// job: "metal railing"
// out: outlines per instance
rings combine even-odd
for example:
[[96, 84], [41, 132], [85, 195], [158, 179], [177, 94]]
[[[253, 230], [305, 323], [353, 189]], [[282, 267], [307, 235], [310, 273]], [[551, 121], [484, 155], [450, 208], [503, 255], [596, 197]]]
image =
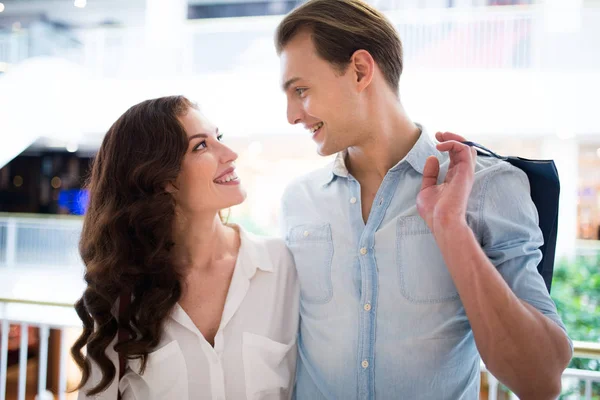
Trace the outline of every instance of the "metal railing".
[[78, 253], [78, 243], [82, 227], [82, 219], [69, 217], [60, 218], [56, 216], [49, 217], [35, 216], [15, 216], [8, 214], [0, 214], [0, 268], [5, 267], [11, 268], [17, 265], [26, 267], [31, 266], [35, 267], [40, 265], [49, 266], [55, 266], [59, 268], [72, 267], [80, 267], [82, 263]]
[[[80, 271], [83, 265], [78, 252], [78, 244], [81, 232], [83, 221], [82, 217], [70, 216], [47, 216], [36, 214], [22, 214], [0, 213], [0, 272], [5, 268], [36, 268], [43, 265], [46, 270], [63, 271], [67, 269]], [[600, 241], [578, 240], [574, 254], [591, 256], [600, 255]]]
[[[507, 69], [594, 70], [600, 67], [600, 54], [596, 51], [600, 44], [600, 8], [584, 8], [571, 12], [571, 18], [556, 18], [557, 11], [540, 5], [526, 6], [399, 10], [385, 12], [398, 30], [403, 43], [406, 70], [439, 69]], [[54, 54], [86, 66], [100, 77], [127, 78], [152, 68], [148, 61], [161, 63], [161, 69], [166, 65], [179, 76], [193, 76], [213, 72], [223, 73], [237, 68], [250, 69], [276, 68], [278, 64], [274, 62], [273, 33], [282, 16], [270, 17], [250, 17], [187, 21], [176, 35], [171, 35], [172, 43], [162, 43], [158, 49], [148, 38], [147, 32], [142, 28], [98, 28], [73, 31], [78, 46], [63, 46], [59, 43]], [[20, 44], [8, 41], [0, 35], [0, 62], [14, 52], [9, 47]]]
[[[21, 334], [19, 348], [19, 369], [18, 400], [24, 399], [26, 394], [28, 343], [28, 334], [30, 326], [39, 328], [38, 376], [37, 394], [46, 393], [48, 350], [48, 338], [50, 329], [59, 329], [61, 333], [59, 367], [58, 400], [65, 400], [67, 391], [67, 362], [70, 357], [65, 329], [73, 327], [81, 328], [81, 323], [76, 315], [72, 304], [66, 303], [47, 302], [0, 298], [0, 336], [0, 400], [6, 400], [7, 361], [8, 355], [8, 335], [11, 325], [20, 327]], [[574, 369], [567, 369], [563, 374], [563, 379], [575, 379], [585, 383], [584, 400], [592, 400], [592, 384], [600, 381], [600, 372]], [[574, 342], [575, 357], [593, 358], [600, 360], [600, 343], [578, 342]], [[487, 375], [488, 391], [488, 400], [494, 400], [498, 398], [499, 381], [491, 374], [485, 370], [486, 366], [482, 365], [482, 372]]]
[[[81, 275], [83, 265], [76, 250], [83, 222], [81, 217], [68, 217], [4, 214], [0, 214], [0, 295], [0, 304], [0, 319], [2, 323], [2, 332], [7, 332], [9, 324], [21, 325], [23, 331], [32, 326], [40, 328], [40, 375], [45, 374], [45, 367], [48, 329], [54, 327], [61, 329], [68, 327], [79, 327], [80, 323], [73, 310], [71, 300], [81, 293], [83, 282]], [[575, 379], [585, 384], [586, 399], [591, 399], [592, 382], [600, 382], [600, 372], [567, 369], [564, 374], [565, 379]], [[575, 357], [600, 359], [600, 343], [574, 342]], [[0, 349], [0, 400], [5, 400], [1, 395], [6, 376], [6, 351], [7, 335], [3, 334]], [[488, 373], [489, 399], [495, 400], [498, 394], [499, 382]], [[587, 253], [600, 248], [588, 241], [582, 241], [579, 246]], [[19, 288], [19, 282], [10, 279], [28, 274]], [[21, 360], [27, 360], [27, 350], [21, 346]], [[63, 283], [63, 289], [57, 291], [56, 286], [59, 281]], [[53, 281], [53, 287], [44, 287], [46, 281]], [[20, 374], [26, 374], [25, 367], [20, 366]], [[45, 384], [44, 378], [39, 377], [40, 384]], [[66, 378], [61, 375], [61, 381]]]
[[[563, 393], [567, 393], [578, 392], [576, 388], [579, 382], [584, 382], [584, 393], [582, 398], [580, 394], [575, 393], [576, 399], [593, 400], [592, 393], [592, 387], [593, 383], [600, 383], [600, 371], [593, 371], [570, 368], [568, 368], [562, 373], [563, 387]], [[591, 358], [600, 360], [600, 351], [597, 350], [600, 344], [585, 342], [574, 342], [574, 357], [579, 357], [578, 354], [586, 354], [585, 358]], [[500, 383], [490, 372], [485, 369], [485, 365], [482, 364], [481, 369], [486, 375], [488, 387], [488, 400], [497, 400], [498, 398]], [[573, 380], [578, 383], [574, 386], [572, 381], [570, 385], [563, 384], [569, 380]], [[510, 399], [518, 399], [518, 397], [510, 392]], [[589, 356], [591, 351], [595, 351], [595, 356]]]
[[56, 329], [60, 331], [58, 389], [58, 400], [66, 400], [67, 390], [67, 364], [69, 357], [69, 346], [66, 329], [75, 327], [80, 328], [81, 324], [73, 308], [73, 304], [30, 301], [0, 298], [0, 400], [7, 400], [7, 386], [9, 346], [9, 334], [11, 326], [18, 326], [20, 329], [18, 366], [19, 370], [17, 400], [24, 400], [26, 395], [27, 373], [27, 365], [29, 346], [29, 336], [30, 328], [34, 327], [39, 329], [39, 340], [37, 390], [37, 396], [47, 395], [48, 362], [50, 329]]
[[21, 32], [0, 33], [0, 62], [11, 64], [17, 63], [24, 60], [29, 57], [28, 35], [28, 31], [19, 31]]
[[[547, 10], [541, 6], [524, 7], [483, 7], [468, 9], [431, 9], [394, 11], [386, 13], [397, 29], [403, 44], [405, 70], [442, 69], [499, 69], [506, 70], [543, 69], [590, 70], [600, 68], [600, 53], [593, 51], [600, 46], [600, 8], [583, 8], [576, 31], [565, 33], [556, 32], [560, 27], [553, 27]], [[189, 22], [184, 25], [176, 43], [167, 44], [163, 50], [167, 49], [175, 70], [183, 75], [192, 76], [214, 72], [222, 73], [239, 69], [271, 70], [278, 67], [273, 46], [273, 33], [281, 17], [261, 17], [257, 18], [237, 18]], [[144, 29], [103, 29], [82, 32], [81, 40], [87, 50], [82, 63], [97, 71], [97, 75], [117, 77], [140, 72], [139, 60], [147, 60], [148, 49]], [[558, 44], [562, 50], [560, 54], [555, 51]]]

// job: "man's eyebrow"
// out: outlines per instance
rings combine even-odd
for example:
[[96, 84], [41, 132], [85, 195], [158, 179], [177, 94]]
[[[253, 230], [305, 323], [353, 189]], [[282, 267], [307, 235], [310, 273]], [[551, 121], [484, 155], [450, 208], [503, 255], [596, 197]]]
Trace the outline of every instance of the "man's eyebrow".
[[282, 88], [284, 92], [287, 91], [290, 86], [302, 78], [298, 77], [293, 77], [285, 82], [282, 86]]

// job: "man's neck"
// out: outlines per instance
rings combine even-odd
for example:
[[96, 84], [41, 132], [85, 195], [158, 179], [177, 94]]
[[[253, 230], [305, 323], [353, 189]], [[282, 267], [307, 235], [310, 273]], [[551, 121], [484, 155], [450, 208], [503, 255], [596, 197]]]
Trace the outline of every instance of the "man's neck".
[[401, 104], [398, 103], [387, 108], [379, 108], [369, 124], [369, 131], [362, 135], [363, 140], [355, 146], [348, 148], [348, 154], [345, 161], [349, 172], [362, 184], [375, 181], [381, 182], [389, 170], [407, 155], [417, 141], [420, 135], [420, 128], [409, 119]]

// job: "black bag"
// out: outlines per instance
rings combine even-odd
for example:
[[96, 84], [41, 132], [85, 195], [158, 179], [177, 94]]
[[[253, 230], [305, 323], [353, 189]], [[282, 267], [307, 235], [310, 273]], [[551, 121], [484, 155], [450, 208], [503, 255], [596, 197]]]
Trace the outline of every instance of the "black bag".
[[462, 143], [476, 148], [478, 155], [486, 157], [494, 157], [506, 161], [525, 172], [529, 180], [532, 199], [537, 209], [539, 217], [539, 226], [543, 234], [544, 243], [540, 248], [543, 257], [537, 268], [544, 280], [549, 293], [551, 288], [553, 273], [556, 247], [560, 185], [557, 169], [553, 160], [531, 160], [518, 157], [503, 157], [480, 145], [473, 142], [466, 141]]

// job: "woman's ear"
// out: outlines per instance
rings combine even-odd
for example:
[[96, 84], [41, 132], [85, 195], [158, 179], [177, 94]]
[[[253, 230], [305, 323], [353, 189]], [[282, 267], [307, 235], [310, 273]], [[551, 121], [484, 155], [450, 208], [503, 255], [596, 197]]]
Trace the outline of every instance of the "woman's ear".
[[168, 182], [165, 186], [165, 191], [170, 194], [173, 194], [177, 192], [178, 190], [178, 189], [173, 182]]

